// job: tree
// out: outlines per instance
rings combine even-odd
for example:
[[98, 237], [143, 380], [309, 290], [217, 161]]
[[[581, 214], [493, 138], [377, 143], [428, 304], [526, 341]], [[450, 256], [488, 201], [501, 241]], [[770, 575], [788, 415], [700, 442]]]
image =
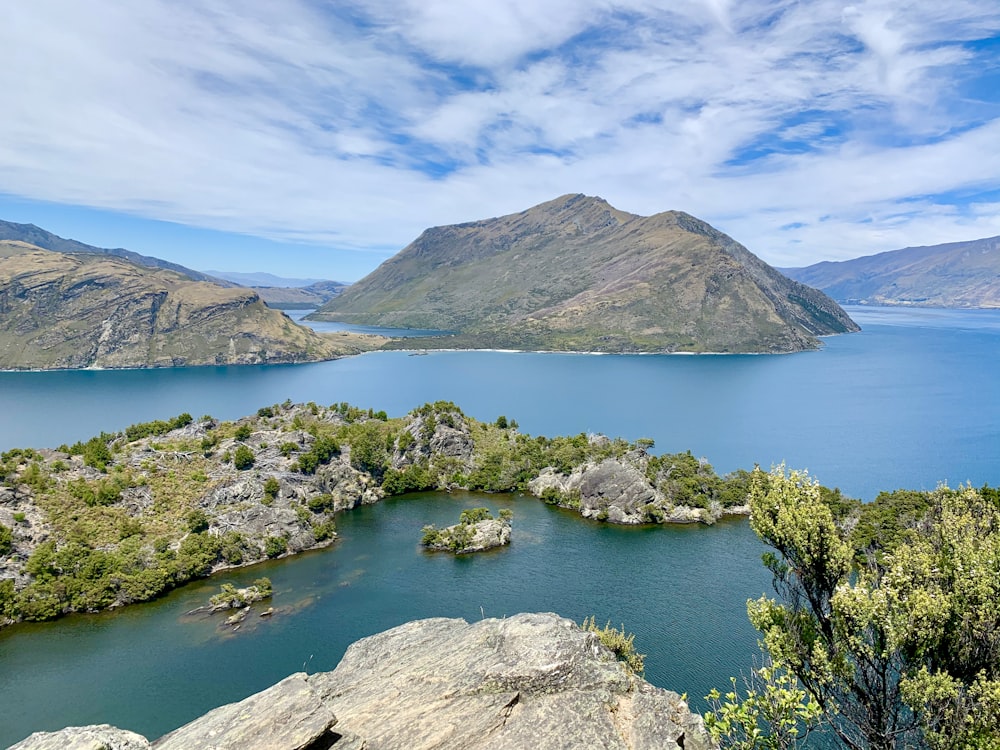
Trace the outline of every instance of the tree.
[[761, 539], [778, 551], [763, 556], [781, 601], [766, 599], [748, 602], [749, 615], [776, 666], [788, 670], [823, 711], [840, 743], [853, 750], [895, 750], [908, 746], [946, 749], [1000, 748], [1000, 508], [969, 487], [956, 492], [943, 487], [931, 495], [929, 512], [916, 521], [904, 544], [869, 555], [862, 564], [856, 564], [857, 552], [821, 497], [819, 486], [805, 474], [778, 468], [767, 475], [757, 469], [750, 482], [751, 526]]

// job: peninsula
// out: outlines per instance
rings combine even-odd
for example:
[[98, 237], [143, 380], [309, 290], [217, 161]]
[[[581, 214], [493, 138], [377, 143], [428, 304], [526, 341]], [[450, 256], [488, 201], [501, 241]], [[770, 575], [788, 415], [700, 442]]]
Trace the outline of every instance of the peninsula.
[[513, 215], [429, 229], [400, 252], [309, 316], [315, 319], [391, 327], [447, 330], [455, 335], [409, 339], [389, 345], [410, 348], [490, 348], [536, 350], [622, 352], [793, 352], [819, 347], [818, 336], [859, 330], [842, 309], [825, 294], [783, 276], [725, 234], [684, 212], [670, 211], [645, 218], [618, 210], [599, 197], [567, 195]]

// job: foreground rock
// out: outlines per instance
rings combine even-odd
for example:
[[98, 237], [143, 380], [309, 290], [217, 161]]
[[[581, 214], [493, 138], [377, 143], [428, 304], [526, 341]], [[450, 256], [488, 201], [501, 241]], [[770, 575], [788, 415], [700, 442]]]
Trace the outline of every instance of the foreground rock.
[[[299, 673], [250, 698], [215, 710], [151, 744], [158, 750], [254, 750], [359, 749], [374, 750], [461, 750], [595, 748], [618, 750], [707, 750], [714, 747], [700, 719], [676, 693], [657, 688], [629, 672], [600, 641], [597, 636], [554, 614], [521, 614], [504, 620], [490, 619], [470, 624], [458, 619], [433, 619], [413, 622], [360, 641], [350, 647], [335, 671], [308, 676]], [[33, 735], [10, 750], [47, 750], [51, 748], [145, 748], [148, 744], [120, 744], [134, 735], [107, 727], [87, 727]], [[100, 730], [105, 744], [71, 745], [74, 737]]]

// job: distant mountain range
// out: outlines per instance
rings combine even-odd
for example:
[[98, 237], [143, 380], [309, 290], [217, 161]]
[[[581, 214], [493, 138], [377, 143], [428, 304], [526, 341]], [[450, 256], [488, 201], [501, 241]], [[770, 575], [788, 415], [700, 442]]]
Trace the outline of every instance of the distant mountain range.
[[321, 306], [342, 292], [349, 284], [345, 282], [315, 279], [302, 279], [283, 277], [264, 272], [247, 273], [209, 270], [205, 273], [252, 288], [258, 293], [268, 306], [279, 309], [313, 309]]
[[632, 352], [790, 352], [818, 347], [816, 336], [859, 330], [841, 308], [823, 293], [785, 277], [728, 236], [686, 213], [671, 211], [647, 217], [622, 212], [598, 197], [567, 195], [513, 215], [427, 230], [406, 248], [314, 313], [315, 319], [395, 327], [425, 328], [455, 331], [455, 336], [407, 340], [406, 346]]
[[821, 289], [839, 302], [857, 304], [925, 306], [967, 308], [1000, 308], [1000, 236], [977, 240], [901, 249], [839, 262], [822, 262], [807, 267], [782, 269], [785, 274], [803, 283]]
[[326, 280], [316, 278], [296, 278], [279, 276], [266, 272], [245, 272], [206, 270], [205, 273], [214, 277], [224, 279], [244, 287], [280, 287], [285, 288], [306, 287]]
[[113, 256], [141, 266], [171, 270], [183, 274], [193, 280], [211, 282], [226, 287], [238, 286], [233, 283], [174, 263], [121, 248], [110, 249], [93, 246], [70, 239], [66, 239], [31, 224], [20, 224], [0, 220], [0, 240], [23, 242], [39, 248], [62, 253], [75, 254], [96, 254]]

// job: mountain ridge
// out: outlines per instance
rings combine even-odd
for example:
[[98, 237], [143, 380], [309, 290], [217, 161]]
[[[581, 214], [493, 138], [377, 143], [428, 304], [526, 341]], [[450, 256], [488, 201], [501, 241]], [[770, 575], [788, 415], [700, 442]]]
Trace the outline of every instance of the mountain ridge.
[[109, 254], [65, 253], [44, 249], [19, 241], [0, 241], [0, 369], [64, 369], [156, 367], [202, 365], [286, 363], [324, 360], [377, 348], [385, 339], [344, 334], [319, 334], [295, 323], [282, 313], [266, 307], [255, 291], [194, 280], [175, 270], [146, 267]]
[[21, 241], [42, 249], [69, 254], [90, 254], [107, 255], [120, 258], [142, 266], [172, 270], [187, 276], [197, 281], [204, 281], [217, 284], [224, 287], [235, 287], [241, 285], [194, 270], [175, 263], [151, 256], [144, 255], [122, 248], [103, 248], [70, 239], [66, 239], [33, 224], [21, 224], [0, 220], [0, 241]]
[[456, 331], [456, 336], [408, 341], [407, 347], [502, 348], [621, 352], [787, 352], [818, 347], [816, 336], [858, 330], [846, 314], [824, 294], [786, 278], [723, 233], [684, 212], [666, 211], [646, 218], [617, 209], [601, 198], [571, 193], [515, 214], [425, 230], [416, 240], [313, 314], [314, 319], [377, 325]]
[[805, 267], [782, 269], [788, 275], [804, 283], [820, 288], [839, 301], [860, 304], [925, 306], [967, 308], [1000, 308], [1000, 235], [976, 240], [904, 248], [842, 261], [825, 261]]

